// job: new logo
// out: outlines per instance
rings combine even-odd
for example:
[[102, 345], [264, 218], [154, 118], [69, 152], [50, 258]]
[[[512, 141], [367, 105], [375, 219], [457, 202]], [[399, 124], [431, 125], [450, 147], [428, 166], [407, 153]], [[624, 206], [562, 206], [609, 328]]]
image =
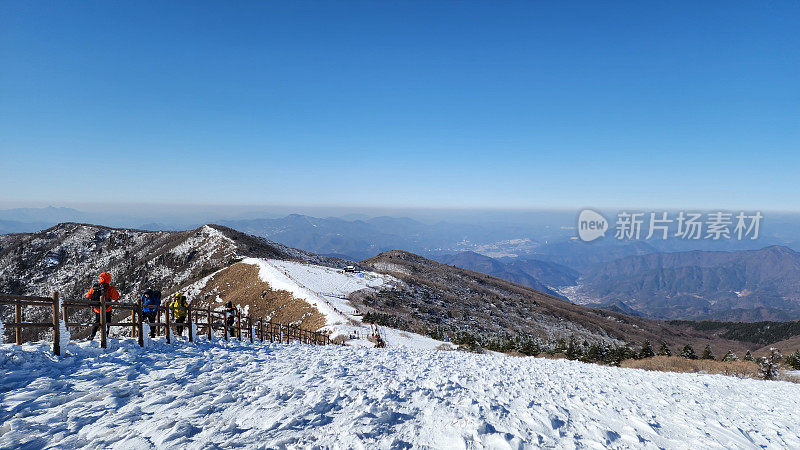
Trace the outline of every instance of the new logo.
[[580, 212], [578, 219], [578, 233], [579, 237], [582, 241], [589, 242], [604, 236], [609, 226], [608, 221], [599, 213], [593, 210], [585, 209]]

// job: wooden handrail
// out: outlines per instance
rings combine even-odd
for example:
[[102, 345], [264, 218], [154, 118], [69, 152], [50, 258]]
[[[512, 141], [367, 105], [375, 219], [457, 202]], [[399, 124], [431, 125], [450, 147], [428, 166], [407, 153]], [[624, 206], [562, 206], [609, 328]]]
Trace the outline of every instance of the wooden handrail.
[[40, 301], [45, 302], [52, 299], [48, 297], [31, 296], [15, 295], [0, 294], [0, 301], [7, 300], [11, 300], [15, 301], [19, 300], [30, 301]]
[[[116, 301], [106, 301], [105, 295], [101, 294], [100, 301], [68, 299], [59, 302], [59, 294], [55, 291], [51, 297], [0, 295], [0, 304], [14, 306], [14, 321], [6, 324], [15, 331], [15, 342], [21, 345], [23, 340], [22, 333], [23, 328], [48, 328], [53, 330], [53, 353], [60, 356], [60, 328], [62, 321], [65, 327], [93, 327], [99, 324], [102, 348], [107, 348], [107, 331], [110, 326], [131, 327], [131, 337], [137, 338], [140, 346], [144, 346], [142, 329], [145, 322], [141, 302], [127, 303]], [[228, 325], [228, 310], [214, 311], [209, 304], [205, 308], [188, 305], [186, 309], [187, 322], [178, 323], [171, 320], [170, 313], [174, 308], [167, 305], [161, 305], [151, 308], [157, 310], [159, 317], [156, 322], [149, 324], [158, 330], [163, 327], [167, 333], [167, 343], [171, 342], [170, 334], [167, 330], [173, 326], [183, 326], [189, 328], [189, 341], [193, 342], [195, 335], [192, 329], [192, 325], [203, 328], [209, 340], [213, 335], [213, 330], [222, 328], [223, 337], [227, 340], [230, 335], [235, 333], [235, 337], [242, 341], [242, 320], [245, 321], [245, 337], [254, 342], [257, 336], [263, 343], [267, 340], [290, 343], [294, 340], [313, 345], [326, 345], [331, 343], [329, 336], [321, 332], [302, 329], [298, 325], [276, 323], [269, 320], [244, 316], [237, 310], [233, 327]], [[69, 322], [67, 314], [68, 308], [97, 308], [101, 311], [99, 320], [93, 323]], [[52, 320], [48, 322], [25, 322], [21, 308], [28, 307], [50, 307]], [[131, 311], [130, 321], [106, 321], [105, 308], [109, 307]], [[161, 311], [165, 313], [163, 323], [160, 319]], [[214, 322], [214, 318], [222, 318], [222, 323]], [[206, 323], [198, 321], [205, 314]]]
[[48, 306], [52, 304], [52, 299], [40, 300], [34, 300], [16, 299], [14, 300], [0, 300], [0, 305], [14, 305], [20, 302], [24, 302], [25, 305], [34, 306]]

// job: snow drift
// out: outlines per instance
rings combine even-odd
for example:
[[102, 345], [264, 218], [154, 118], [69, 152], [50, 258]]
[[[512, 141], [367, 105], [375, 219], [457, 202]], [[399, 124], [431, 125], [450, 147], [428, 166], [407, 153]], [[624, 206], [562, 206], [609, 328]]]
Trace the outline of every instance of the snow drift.
[[112, 341], [109, 351], [99, 350], [95, 344], [70, 344], [61, 359], [50, 355], [46, 344], [19, 347], [9, 344], [0, 345], [0, 448], [48, 446], [106, 448], [184, 447], [189, 448], [227, 447], [464, 448], [607, 448], [799, 448], [800, 411], [796, 406], [800, 385], [708, 375], [647, 372], [566, 361], [399, 348], [381, 350], [355, 347], [286, 345], [201, 340], [167, 345], [159, 339], [143, 350], [130, 341]]

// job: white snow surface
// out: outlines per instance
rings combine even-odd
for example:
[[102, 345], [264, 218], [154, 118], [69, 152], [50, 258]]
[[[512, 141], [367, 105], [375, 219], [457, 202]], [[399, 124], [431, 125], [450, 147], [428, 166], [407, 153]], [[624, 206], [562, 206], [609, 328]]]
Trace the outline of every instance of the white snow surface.
[[[346, 273], [339, 269], [307, 263], [272, 259], [246, 258], [241, 262], [254, 265], [259, 268], [259, 277], [270, 285], [271, 289], [288, 291], [295, 297], [303, 300], [316, 307], [326, 318], [326, 326], [322, 329], [331, 331], [331, 337], [356, 335], [356, 339], [348, 340], [348, 345], [359, 346], [375, 346], [366, 339], [373, 333], [369, 326], [360, 322], [360, 317], [347, 298], [349, 294], [362, 289], [392, 288], [400, 281], [388, 275], [370, 272]], [[404, 346], [423, 349], [434, 349], [441, 346], [451, 347], [450, 344], [414, 333], [382, 327], [379, 333], [389, 346]]]
[[191, 344], [182, 339], [171, 345], [158, 338], [143, 350], [132, 340], [111, 340], [109, 350], [100, 350], [95, 343], [71, 343], [61, 358], [50, 355], [49, 344], [0, 345], [0, 448], [232, 448], [533, 448], [800, 448], [800, 410], [796, 406], [800, 385], [784, 382], [749, 380], [717, 375], [679, 374], [614, 368], [568, 361], [399, 348], [375, 349], [356, 347], [269, 344], [201, 339]]

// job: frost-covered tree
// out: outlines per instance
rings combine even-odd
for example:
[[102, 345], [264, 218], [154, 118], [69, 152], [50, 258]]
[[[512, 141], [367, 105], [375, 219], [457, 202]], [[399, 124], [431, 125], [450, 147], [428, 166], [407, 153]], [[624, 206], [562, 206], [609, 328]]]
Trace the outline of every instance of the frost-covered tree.
[[749, 361], [754, 362], [755, 360], [750, 351], [748, 350], [743, 358], [743, 361]]
[[581, 359], [581, 360], [587, 362], [600, 362], [605, 360], [606, 355], [605, 348], [602, 344], [596, 342], [591, 344], [586, 352], [585, 351]]
[[446, 333], [445, 332], [440, 326], [436, 326], [428, 331], [428, 335], [432, 338], [436, 340], [444, 341], [446, 337]]
[[610, 351], [605, 361], [610, 365], [615, 366], [619, 366], [624, 359], [625, 359], [624, 354], [624, 347], [613, 347]]
[[658, 352], [658, 356], [672, 356], [672, 354], [671, 350], [665, 341], [662, 341], [660, 348]]
[[571, 360], [575, 360], [580, 358], [582, 354], [580, 346], [577, 343], [574, 338], [571, 338], [568, 344], [567, 348], [565, 352], [566, 357]]
[[567, 344], [564, 338], [559, 338], [552, 350], [553, 353], [565, 353], [567, 349]]
[[709, 344], [707, 344], [700, 358], [700, 359], [709, 360], [714, 360], [715, 358]]
[[649, 358], [655, 356], [655, 353], [649, 340], [645, 340], [640, 351], [638, 355], [639, 359]]
[[519, 348], [519, 352], [525, 355], [530, 356], [537, 356], [541, 351], [541, 347], [537, 341], [529, 337], [524, 337], [520, 343]]
[[738, 361], [738, 358], [736, 354], [731, 350], [730, 350], [723, 356], [722, 361], [725, 362], [731, 362]]
[[778, 371], [780, 367], [780, 363], [782, 356], [778, 350], [774, 348], [770, 348], [770, 353], [765, 357], [760, 358], [758, 362], [760, 375], [767, 380], [776, 378], [778, 375]]
[[690, 344], [686, 344], [682, 350], [680, 356], [681, 356], [687, 359], [691, 359], [693, 360], [698, 358], [693, 348]]
[[787, 357], [786, 358], [784, 362], [787, 366], [791, 367], [796, 370], [800, 370], [800, 350], [796, 350], [795, 352]]

